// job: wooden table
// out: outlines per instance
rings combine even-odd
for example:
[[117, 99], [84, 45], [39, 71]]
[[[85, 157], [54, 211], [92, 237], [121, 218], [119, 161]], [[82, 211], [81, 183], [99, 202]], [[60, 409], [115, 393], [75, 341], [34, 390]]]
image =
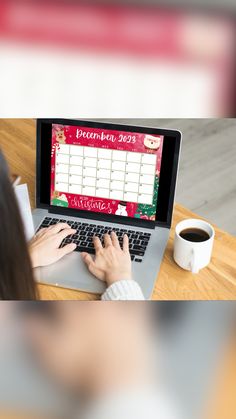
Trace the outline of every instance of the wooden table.
[[[174, 230], [175, 226], [179, 221], [190, 217], [201, 218], [180, 205], [176, 204], [174, 211], [173, 222], [170, 237], [152, 297], [155, 300], [189, 300], [236, 299], [236, 238], [214, 226], [216, 231], [216, 237], [213, 252], [212, 260], [209, 266], [196, 275], [183, 270], [176, 265], [173, 260], [173, 248]], [[36, 136], [35, 125], [35, 121], [31, 120], [0, 120], [0, 146], [3, 150], [7, 158], [12, 173], [16, 173], [21, 175], [22, 181], [28, 184], [32, 207], [34, 206], [35, 190], [35, 142]], [[98, 295], [90, 294], [77, 291], [39, 284], [39, 291], [42, 299], [53, 300], [60, 300], [64, 299], [77, 300], [90, 300], [99, 299]]]

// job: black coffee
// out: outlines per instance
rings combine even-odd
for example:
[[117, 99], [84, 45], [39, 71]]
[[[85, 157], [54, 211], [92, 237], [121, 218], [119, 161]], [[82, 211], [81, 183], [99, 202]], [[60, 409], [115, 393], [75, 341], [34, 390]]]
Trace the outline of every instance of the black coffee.
[[189, 228], [182, 230], [180, 233], [180, 237], [188, 241], [195, 242], [203, 242], [209, 239], [210, 238], [209, 234], [205, 231], [201, 229], [195, 228]]

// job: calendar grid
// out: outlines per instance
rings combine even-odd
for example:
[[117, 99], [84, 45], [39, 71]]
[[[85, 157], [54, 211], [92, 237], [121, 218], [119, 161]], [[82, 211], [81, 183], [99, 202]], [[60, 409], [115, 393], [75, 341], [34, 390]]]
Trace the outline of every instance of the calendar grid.
[[157, 156], [153, 154], [108, 149], [73, 145], [61, 145], [59, 150], [56, 151], [55, 190], [59, 192], [71, 193], [97, 197], [152, 205], [154, 191], [156, 160]]
[[[112, 166], [111, 164], [111, 169], [109, 175], [109, 189], [111, 189], [111, 185], [112, 179], [111, 178], [112, 170]], [[112, 150], [111, 152], [111, 156], [113, 159], [113, 151], [115, 150]]]
[[[84, 163], [82, 166], [81, 178], [81, 182], [82, 182], [84, 169]], [[83, 162], [84, 160], [84, 148], [82, 148], [83, 155], [82, 156]], [[81, 186], [81, 194], [82, 192], [82, 184]], [[70, 148], [70, 153], [71, 151], [71, 146]], [[71, 154], [70, 155], [71, 157]]]
[[[98, 176], [97, 176], [96, 176], [95, 185], [95, 190], [97, 190], [98, 178]], [[98, 169], [97, 165], [98, 161], [98, 149], [97, 151], [97, 155], [96, 170], [96, 174], [97, 175]]]

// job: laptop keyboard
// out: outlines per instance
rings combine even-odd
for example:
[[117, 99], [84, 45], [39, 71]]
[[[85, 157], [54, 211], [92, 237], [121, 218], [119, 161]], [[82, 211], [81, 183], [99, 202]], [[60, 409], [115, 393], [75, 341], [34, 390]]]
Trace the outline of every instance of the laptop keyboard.
[[93, 243], [93, 237], [96, 235], [101, 241], [103, 244], [103, 237], [105, 233], [109, 234], [113, 231], [117, 234], [120, 245], [122, 248], [123, 239], [123, 235], [126, 234], [129, 238], [129, 249], [131, 256], [131, 260], [138, 263], [141, 263], [146, 251], [152, 233], [146, 233], [139, 231], [130, 230], [122, 228], [113, 228], [105, 226], [85, 223], [74, 221], [68, 221], [68, 220], [46, 217], [42, 222], [37, 231], [37, 232], [43, 228], [46, 228], [59, 222], [63, 223], [67, 223], [70, 227], [77, 230], [75, 234], [66, 238], [62, 242], [60, 247], [64, 246], [71, 243], [75, 243], [77, 246], [75, 251], [82, 252], [86, 252], [91, 254], [95, 254], [95, 251]]

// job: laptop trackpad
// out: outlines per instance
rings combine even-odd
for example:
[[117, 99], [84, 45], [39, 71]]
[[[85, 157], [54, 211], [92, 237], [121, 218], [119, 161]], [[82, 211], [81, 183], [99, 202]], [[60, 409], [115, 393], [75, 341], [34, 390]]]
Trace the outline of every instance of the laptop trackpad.
[[61, 287], [69, 288], [83, 291], [102, 294], [106, 288], [103, 282], [98, 280], [90, 274], [81, 258], [81, 254], [78, 252], [74, 252], [71, 254], [66, 256], [59, 261], [49, 266], [35, 269], [35, 277], [38, 282], [44, 283]]

